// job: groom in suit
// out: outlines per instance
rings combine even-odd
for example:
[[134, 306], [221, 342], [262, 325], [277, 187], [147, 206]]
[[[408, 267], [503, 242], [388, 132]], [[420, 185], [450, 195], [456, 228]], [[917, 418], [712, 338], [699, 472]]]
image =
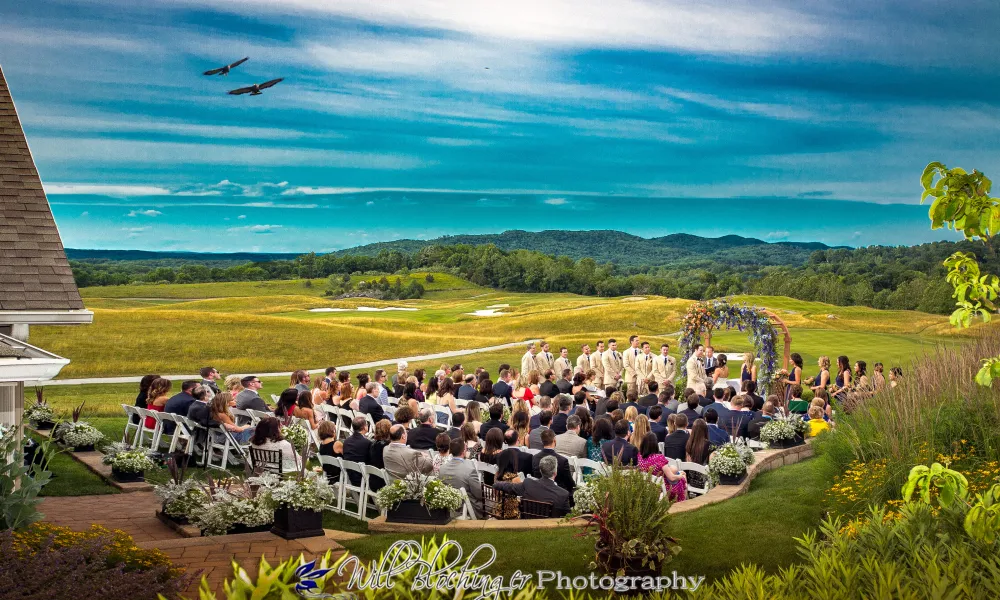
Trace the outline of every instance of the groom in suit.
[[707, 376], [701, 360], [704, 356], [705, 348], [702, 344], [697, 344], [694, 351], [689, 358], [686, 364], [687, 374], [687, 387], [692, 389], [702, 398], [706, 397], [708, 386], [712, 379]]
[[608, 342], [609, 349], [602, 354], [602, 363], [604, 371], [604, 386], [617, 387], [621, 379], [622, 365], [622, 356], [617, 351], [617, 344], [616, 340], [612, 338]]

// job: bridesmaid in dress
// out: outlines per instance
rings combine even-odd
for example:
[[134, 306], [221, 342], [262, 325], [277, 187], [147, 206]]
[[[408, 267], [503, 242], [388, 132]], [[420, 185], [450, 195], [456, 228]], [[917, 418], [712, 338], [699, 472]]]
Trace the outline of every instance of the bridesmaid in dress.
[[799, 353], [791, 353], [790, 358], [793, 364], [793, 367], [787, 376], [780, 379], [780, 380], [785, 386], [785, 396], [786, 400], [790, 399], [792, 386], [802, 384], [802, 373], [803, 359]]

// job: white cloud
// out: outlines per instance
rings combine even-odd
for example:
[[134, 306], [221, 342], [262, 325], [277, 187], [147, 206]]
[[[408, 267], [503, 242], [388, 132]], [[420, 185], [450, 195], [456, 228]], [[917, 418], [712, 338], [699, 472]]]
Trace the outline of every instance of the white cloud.
[[129, 217], [146, 216], [151, 217], [155, 217], [163, 214], [162, 212], [152, 209], [147, 209], [145, 210], [134, 210], [130, 211], [127, 215]]
[[246, 215], [240, 215], [236, 218], [239, 220], [243, 220], [246, 219]]
[[139, 233], [147, 231], [152, 228], [149, 226], [144, 226], [142, 227], [128, 227], [122, 228], [122, 230], [131, 233]]
[[426, 140], [430, 144], [442, 146], [457, 147], [482, 146], [486, 146], [490, 145], [490, 142], [483, 140], [459, 138], [428, 137]]
[[281, 229], [282, 225], [253, 225], [251, 226], [237, 227], [229, 228], [228, 231], [232, 233], [238, 233], [242, 232], [256, 234], [269, 234], [274, 233], [276, 229]]
[[80, 217], [84, 217], [89, 216], [89, 211], [83, 211], [80, 215]]
[[366, 206], [371, 206], [375, 205], [375, 202], [373, 201], [367, 201], [366, 204]]
[[781, 240], [786, 239], [790, 236], [790, 232], [785, 230], [781, 230], [777, 231], [772, 231], [768, 233], [764, 236], [765, 240]]
[[544, 203], [550, 205], [556, 206], [560, 206], [568, 204], [568, 200], [566, 198], [559, 197], [555, 198], [548, 198], [542, 201]]
[[170, 190], [163, 187], [147, 185], [122, 185], [100, 184], [58, 183], [43, 184], [43, 188], [46, 194], [51, 195], [99, 195], [116, 197], [135, 196], [155, 196], [170, 195]]

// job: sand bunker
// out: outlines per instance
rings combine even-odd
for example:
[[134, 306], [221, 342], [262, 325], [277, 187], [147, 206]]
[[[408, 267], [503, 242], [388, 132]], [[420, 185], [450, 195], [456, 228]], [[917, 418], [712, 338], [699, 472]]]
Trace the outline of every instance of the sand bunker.
[[626, 297], [622, 298], [622, 301], [642, 301], [647, 299], [646, 297], [638, 296], [629, 296], [631, 297]]
[[309, 309], [309, 312], [316, 312], [320, 313], [331, 312], [347, 312], [351, 311], [364, 312], [403, 311], [417, 311], [417, 308], [405, 307], [384, 307], [380, 308], [372, 307], [360, 306], [355, 309], [327, 307]]
[[479, 317], [492, 317], [503, 316], [507, 314], [499, 311], [496, 309], [491, 308], [489, 309], [479, 310], [466, 314]]
[[489, 309], [493, 309], [508, 308], [511, 306], [508, 304], [493, 304], [495, 305], [490, 305], [485, 308]]

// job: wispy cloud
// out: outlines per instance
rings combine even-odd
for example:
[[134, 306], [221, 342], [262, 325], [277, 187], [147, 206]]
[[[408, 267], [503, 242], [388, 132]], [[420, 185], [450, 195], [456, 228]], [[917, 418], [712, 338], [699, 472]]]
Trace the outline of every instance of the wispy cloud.
[[146, 210], [137, 209], [129, 212], [126, 216], [130, 217], [145, 216], [150, 217], [154, 217], [162, 215], [163, 213], [157, 210], [151, 209], [144, 209]]
[[561, 206], [566, 205], [570, 202], [566, 198], [560, 197], [555, 198], [548, 198], [542, 201], [546, 204], [554, 206]]
[[46, 194], [51, 195], [98, 195], [116, 197], [139, 196], [159, 196], [170, 195], [171, 191], [164, 187], [148, 185], [124, 185], [100, 184], [57, 183], [42, 185]]
[[242, 232], [254, 234], [271, 234], [284, 227], [281, 225], [271, 225], [259, 224], [255, 225], [229, 228], [227, 231], [234, 233], [238, 233]]

